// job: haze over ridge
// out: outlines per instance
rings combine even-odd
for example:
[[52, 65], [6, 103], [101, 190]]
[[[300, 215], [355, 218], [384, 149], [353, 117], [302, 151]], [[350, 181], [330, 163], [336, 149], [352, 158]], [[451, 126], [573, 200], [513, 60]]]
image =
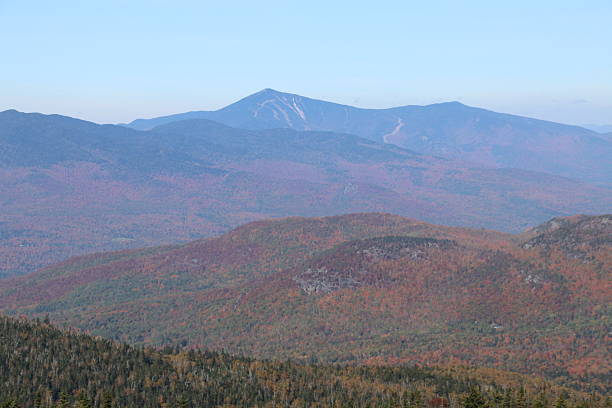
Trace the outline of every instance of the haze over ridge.
[[556, 174], [598, 184], [609, 184], [612, 179], [612, 166], [609, 159], [612, 155], [612, 145], [606, 136], [584, 128], [513, 115], [505, 114], [468, 106], [456, 101], [423, 106], [412, 105], [380, 109], [365, 109], [319, 100], [266, 88], [229, 105], [214, 111], [193, 111], [149, 119], [137, 119], [126, 125], [135, 129], [147, 130], [161, 124], [180, 120], [201, 118], [213, 120], [234, 127], [254, 129], [290, 128], [296, 130], [320, 130], [354, 134], [374, 141], [395, 144], [421, 153], [457, 159], [488, 166], [519, 168]]

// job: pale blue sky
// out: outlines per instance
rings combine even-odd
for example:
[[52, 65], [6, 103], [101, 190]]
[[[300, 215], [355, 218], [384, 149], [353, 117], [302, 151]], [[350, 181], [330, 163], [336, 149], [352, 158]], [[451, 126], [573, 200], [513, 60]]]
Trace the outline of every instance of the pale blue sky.
[[0, 0], [0, 108], [65, 114], [99, 122], [120, 122], [190, 110], [216, 109], [265, 87], [363, 107], [384, 107], [458, 100], [470, 105], [568, 123], [612, 123], [612, 1], [375, 1], [232, 1], [90, 0], [72, 1]]

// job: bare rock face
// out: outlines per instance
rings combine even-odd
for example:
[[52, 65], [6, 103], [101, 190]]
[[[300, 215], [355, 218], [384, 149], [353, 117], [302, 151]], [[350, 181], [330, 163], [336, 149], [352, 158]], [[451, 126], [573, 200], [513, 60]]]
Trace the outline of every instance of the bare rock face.
[[453, 245], [453, 241], [424, 238], [387, 236], [378, 238], [351, 241], [328, 251], [318, 258], [297, 269], [293, 278], [294, 282], [307, 294], [319, 294], [330, 293], [337, 290], [356, 288], [363, 286], [383, 287], [391, 285], [395, 282], [395, 279], [387, 275], [383, 269], [377, 267], [377, 262], [402, 259], [409, 259], [415, 261], [426, 259], [429, 255], [429, 251]]
[[437, 240], [420, 239], [417, 241], [410, 239], [402, 239], [395, 242], [391, 242], [380, 245], [375, 244], [367, 248], [357, 251], [357, 254], [365, 257], [372, 261], [383, 260], [398, 259], [408, 257], [412, 259], [419, 259], [426, 256], [426, 250], [429, 248], [440, 248], [440, 242]]
[[526, 249], [539, 249], [547, 251], [556, 248], [564, 252], [570, 258], [577, 259], [581, 259], [585, 262], [591, 262], [592, 260], [589, 254], [591, 250], [605, 246], [612, 246], [612, 215], [607, 214], [598, 216], [586, 216], [582, 215], [573, 217], [556, 218], [540, 226], [533, 229], [530, 233], [536, 235], [522, 244], [522, 247]]
[[[331, 271], [324, 267], [320, 268], [314, 269], [309, 268], [304, 273], [294, 277], [294, 280], [306, 294], [329, 293], [338, 290], [348, 288], [356, 288], [364, 285], [364, 281], [359, 280], [359, 276], [353, 276], [352, 272], [338, 271]], [[367, 273], [365, 270], [363, 273]]]

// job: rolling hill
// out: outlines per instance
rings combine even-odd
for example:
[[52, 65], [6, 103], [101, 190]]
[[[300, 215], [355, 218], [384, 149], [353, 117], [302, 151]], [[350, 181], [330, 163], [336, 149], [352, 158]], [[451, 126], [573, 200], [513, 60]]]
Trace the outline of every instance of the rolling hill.
[[245, 222], [263, 218], [289, 216], [320, 216], [354, 212], [385, 211], [439, 223], [517, 231], [559, 215], [608, 212], [612, 199], [612, 189], [595, 187], [558, 176], [522, 170], [487, 168], [459, 161], [424, 155], [392, 145], [379, 143], [352, 135], [317, 131], [302, 132], [289, 129], [249, 130], [233, 128], [204, 119], [180, 121], [161, 125], [150, 131], [139, 131], [115, 125], [102, 125], [57, 115], [27, 114], [14, 111], [0, 112], [0, 277], [22, 274], [71, 256], [92, 252], [150, 246], [187, 241], [224, 232]]
[[357, 214], [322, 218], [295, 218], [250, 223], [219, 237], [195, 241], [185, 245], [89, 255], [75, 258], [20, 278], [0, 280], [0, 311], [37, 317], [49, 316], [53, 322], [87, 330], [94, 334], [138, 344], [196, 346], [257, 356], [312, 361], [377, 364], [469, 364], [545, 375], [566, 385], [607, 390], [612, 366], [609, 358], [612, 255], [612, 215], [557, 218], [519, 235], [491, 231], [439, 226], [387, 214]]
[[424, 106], [406, 106], [384, 109], [364, 109], [322, 101], [291, 94], [266, 89], [216, 111], [196, 111], [150, 119], [137, 119], [126, 126], [138, 129], [150, 129], [161, 124], [188, 119], [208, 119], [236, 127], [253, 129], [289, 128], [297, 130], [318, 130], [354, 134], [377, 142], [394, 144], [420, 153], [461, 160], [488, 166], [516, 168], [549, 173], [602, 185], [610, 185], [612, 178], [612, 166], [609, 161], [612, 156], [612, 142], [596, 132], [579, 127], [495, 112], [465, 105], [458, 102], [442, 103]]

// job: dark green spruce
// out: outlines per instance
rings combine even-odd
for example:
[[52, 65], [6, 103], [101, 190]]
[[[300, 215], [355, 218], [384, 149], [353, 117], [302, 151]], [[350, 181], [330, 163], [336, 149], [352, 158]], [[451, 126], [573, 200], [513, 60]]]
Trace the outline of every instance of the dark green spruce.
[[206, 407], [431, 407], [537, 407], [564, 408], [609, 407], [601, 395], [588, 398], [562, 394], [557, 391], [548, 391], [547, 395], [526, 393], [490, 383], [485, 384], [461, 375], [450, 375], [436, 369], [412, 367], [383, 367], [306, 365], [289, 362], [261, 361], [214, 352], [192, 350], [139, 348], [79, 333], [62, 331], [45, 322], [34, 322], [0, 316], [0, 408], [89, 408], [156, 407], [179, 408]]

